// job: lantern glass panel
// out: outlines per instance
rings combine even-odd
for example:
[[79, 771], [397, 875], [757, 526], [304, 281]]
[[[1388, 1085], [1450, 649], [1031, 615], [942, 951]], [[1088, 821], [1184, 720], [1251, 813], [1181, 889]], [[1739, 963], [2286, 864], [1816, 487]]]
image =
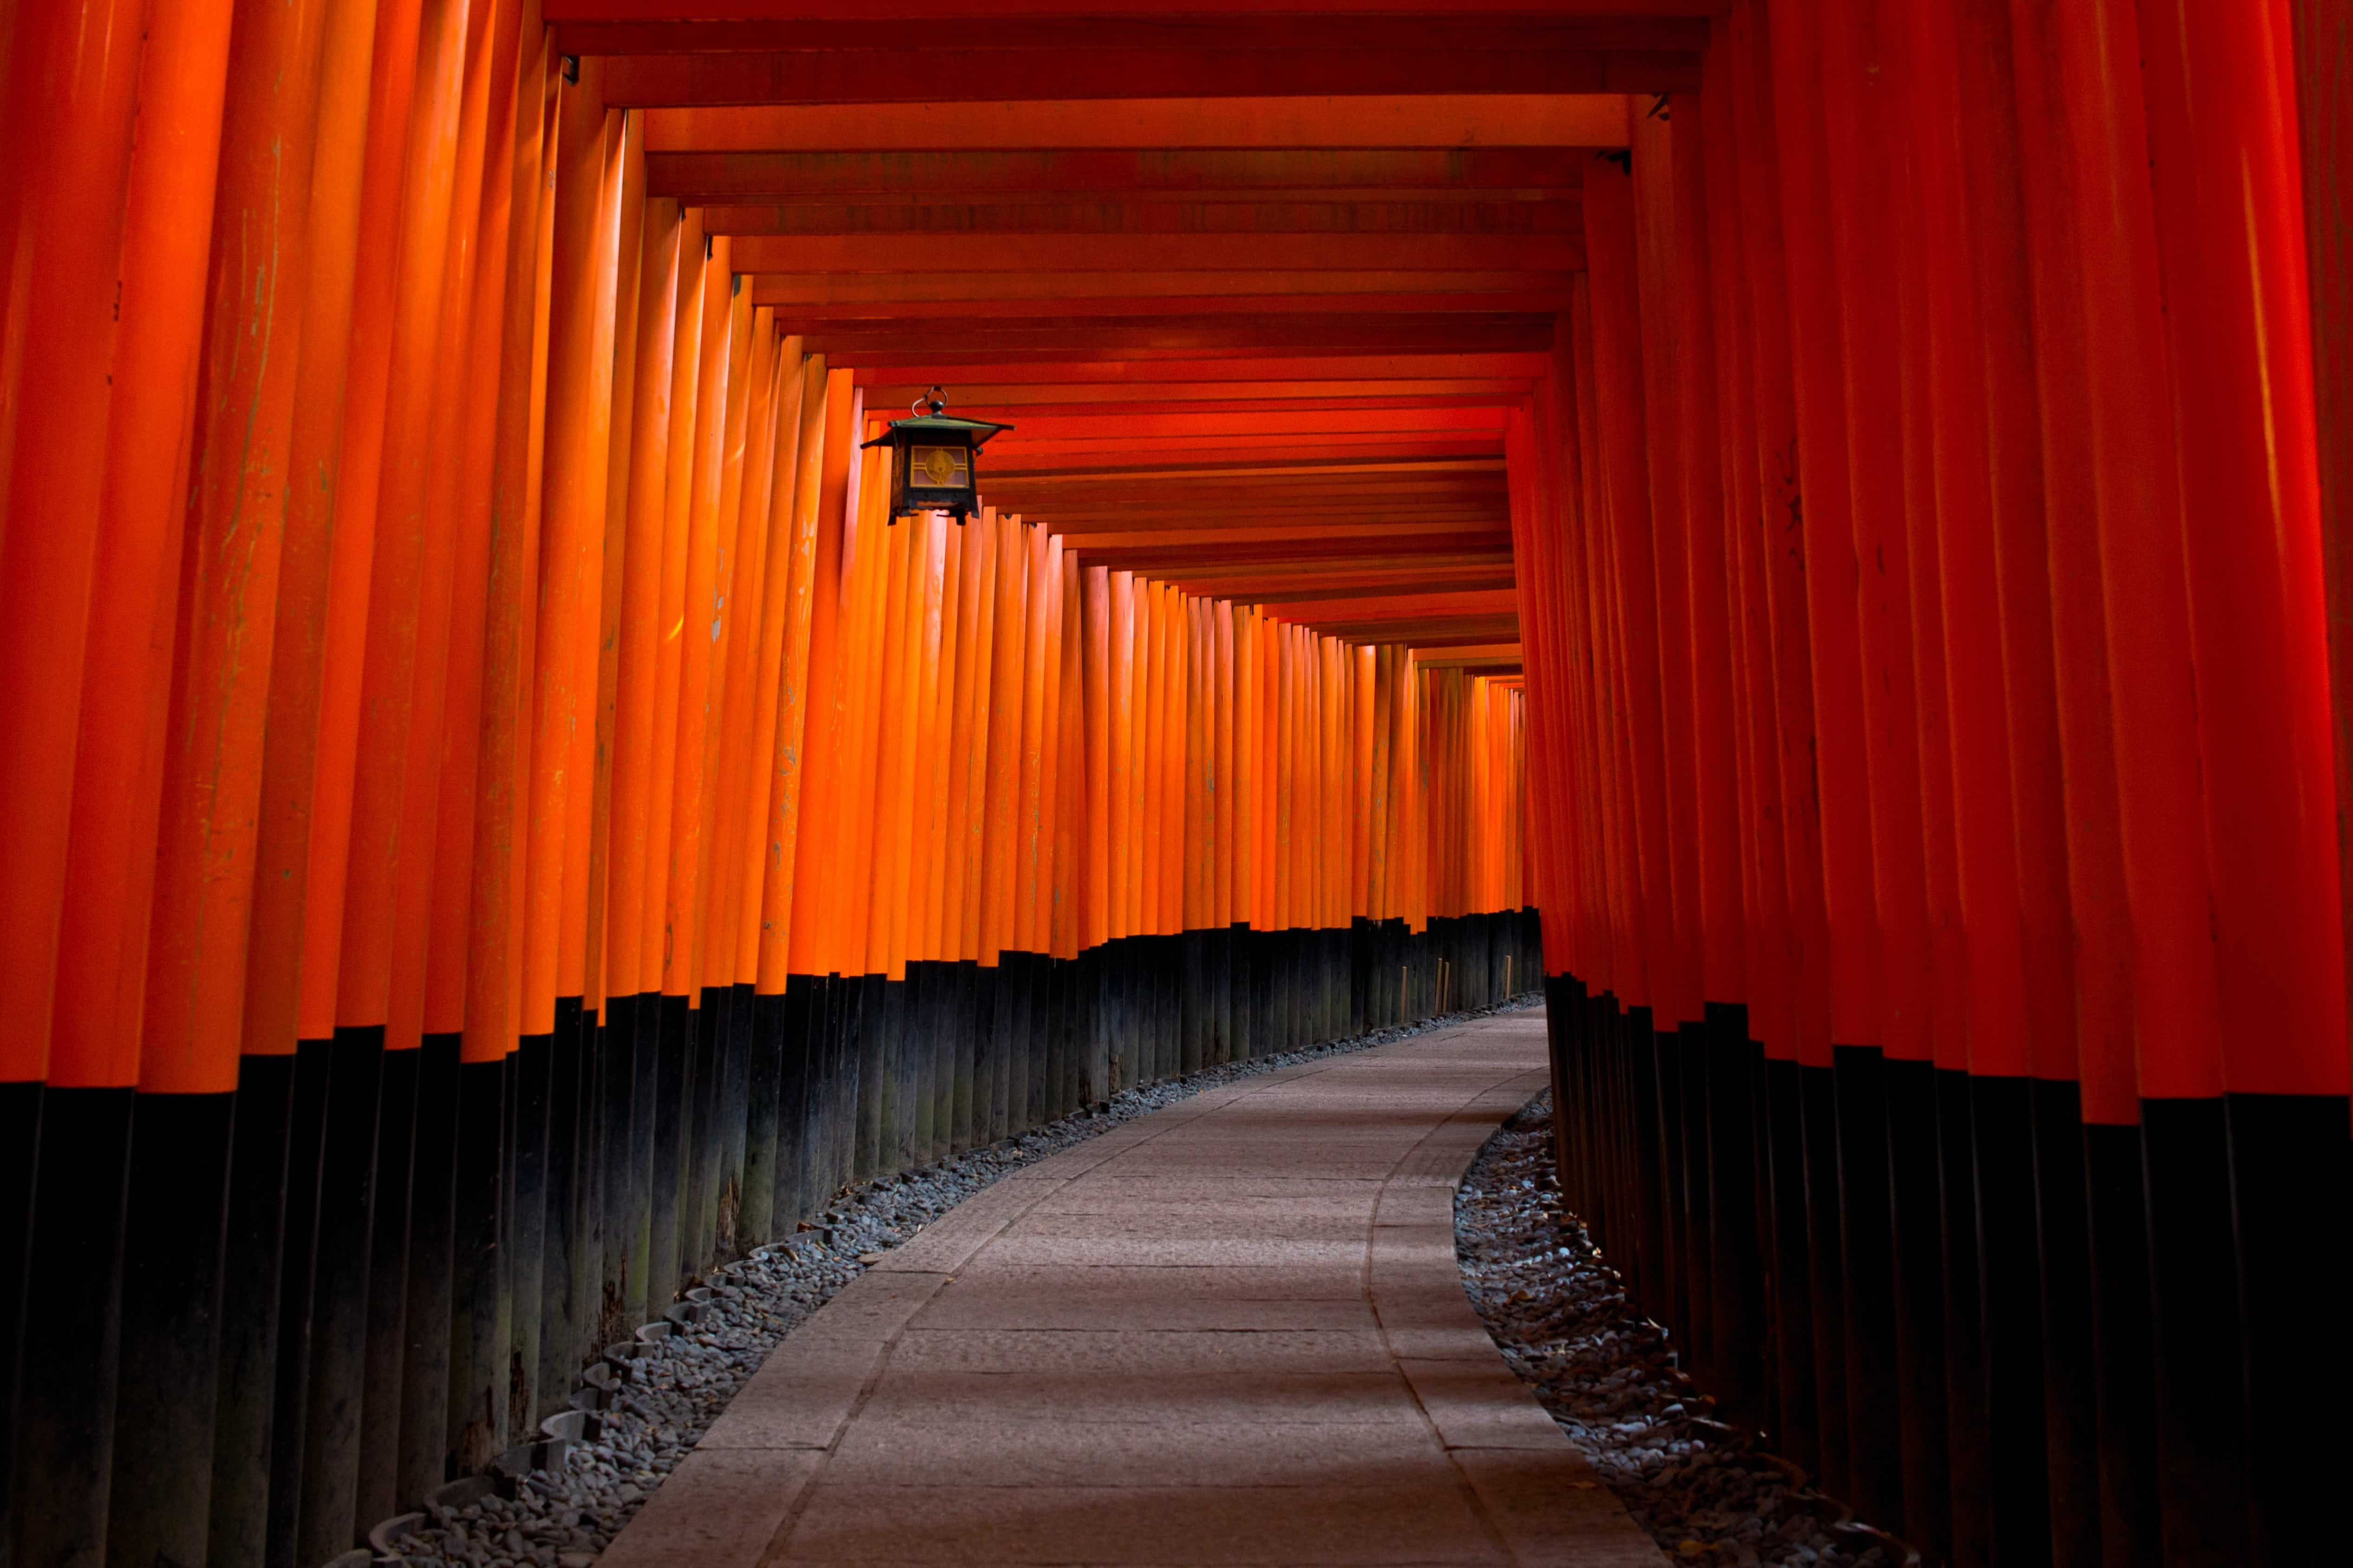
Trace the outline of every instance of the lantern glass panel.
[[920, 445], [908, 447], [912, 481], [928, 489], [970, 489], [969, 453], [967, 448], [937, 445]]

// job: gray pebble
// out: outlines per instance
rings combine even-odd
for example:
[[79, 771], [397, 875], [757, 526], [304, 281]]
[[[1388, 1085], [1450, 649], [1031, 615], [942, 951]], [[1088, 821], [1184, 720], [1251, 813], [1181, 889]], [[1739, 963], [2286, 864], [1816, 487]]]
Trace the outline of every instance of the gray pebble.
[[1549, 1092], [1511, 1117], [1482, 1149], [1456, 1193], [1458, 1257], [1467, 1294], [1508, 1363], [1624, 1504], [1674, 1562], [1736, 1568], [1879, 1568], [1892, 1561], [1877, 1544], [1860, 1550], [1831, 1532], [1850, 1513], [1841, 1502], [1792, 1482], [1793, 1469], [1758, 1443], [1705, 1417], [1706, 1402], [1681, 1370], [1667, 1331], [1640, 1313], [1576, 1216], [1562, 1212], [1554, 1168]]

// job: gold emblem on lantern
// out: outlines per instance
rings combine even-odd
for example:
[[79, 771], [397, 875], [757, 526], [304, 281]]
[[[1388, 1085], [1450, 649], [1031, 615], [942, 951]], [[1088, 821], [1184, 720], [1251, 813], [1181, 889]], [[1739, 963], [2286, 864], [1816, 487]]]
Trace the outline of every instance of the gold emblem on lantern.
[[957, 461], [959, 454], [945, 447], [932, 447], [921, 449], [918, 459], [924, 480], [931, 486], [944, 488], [963, 483], [960, 471], [963, 465]]

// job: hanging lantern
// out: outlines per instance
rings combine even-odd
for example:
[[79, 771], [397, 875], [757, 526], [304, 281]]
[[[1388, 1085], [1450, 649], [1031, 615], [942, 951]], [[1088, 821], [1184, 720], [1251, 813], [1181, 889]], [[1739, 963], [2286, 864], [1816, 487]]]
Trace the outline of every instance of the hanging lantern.
[[937, 385], [913, 405], [913, 416], [892, 421], [884, 434], [863, 445], [892, 448], [891, 520], [932, 510], [950, 512], [960, 524], [980, 508], [976, 484], [976, 455], [987, 439], [1012, 426], [944, 416], [945, 398]]

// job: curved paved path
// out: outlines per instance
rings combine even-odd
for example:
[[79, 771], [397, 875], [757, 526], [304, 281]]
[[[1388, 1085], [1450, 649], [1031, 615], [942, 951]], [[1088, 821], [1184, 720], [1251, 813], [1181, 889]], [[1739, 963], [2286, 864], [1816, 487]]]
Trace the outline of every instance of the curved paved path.
[[1523, 1012], [1215, 1089], [1055, 1156], [976, 1195], [857, 1279], [782, 1344], [601, 1561], [601, 1568], [744, 1568], [786, 1563], [1565, 1563], [1609, 1568], [1664, 1562], [1501, 1360], [1461, 1291], [1451, 1230], [1452, 1185], [1494, 1126], [1545, 1083], [1544, 1014]]

